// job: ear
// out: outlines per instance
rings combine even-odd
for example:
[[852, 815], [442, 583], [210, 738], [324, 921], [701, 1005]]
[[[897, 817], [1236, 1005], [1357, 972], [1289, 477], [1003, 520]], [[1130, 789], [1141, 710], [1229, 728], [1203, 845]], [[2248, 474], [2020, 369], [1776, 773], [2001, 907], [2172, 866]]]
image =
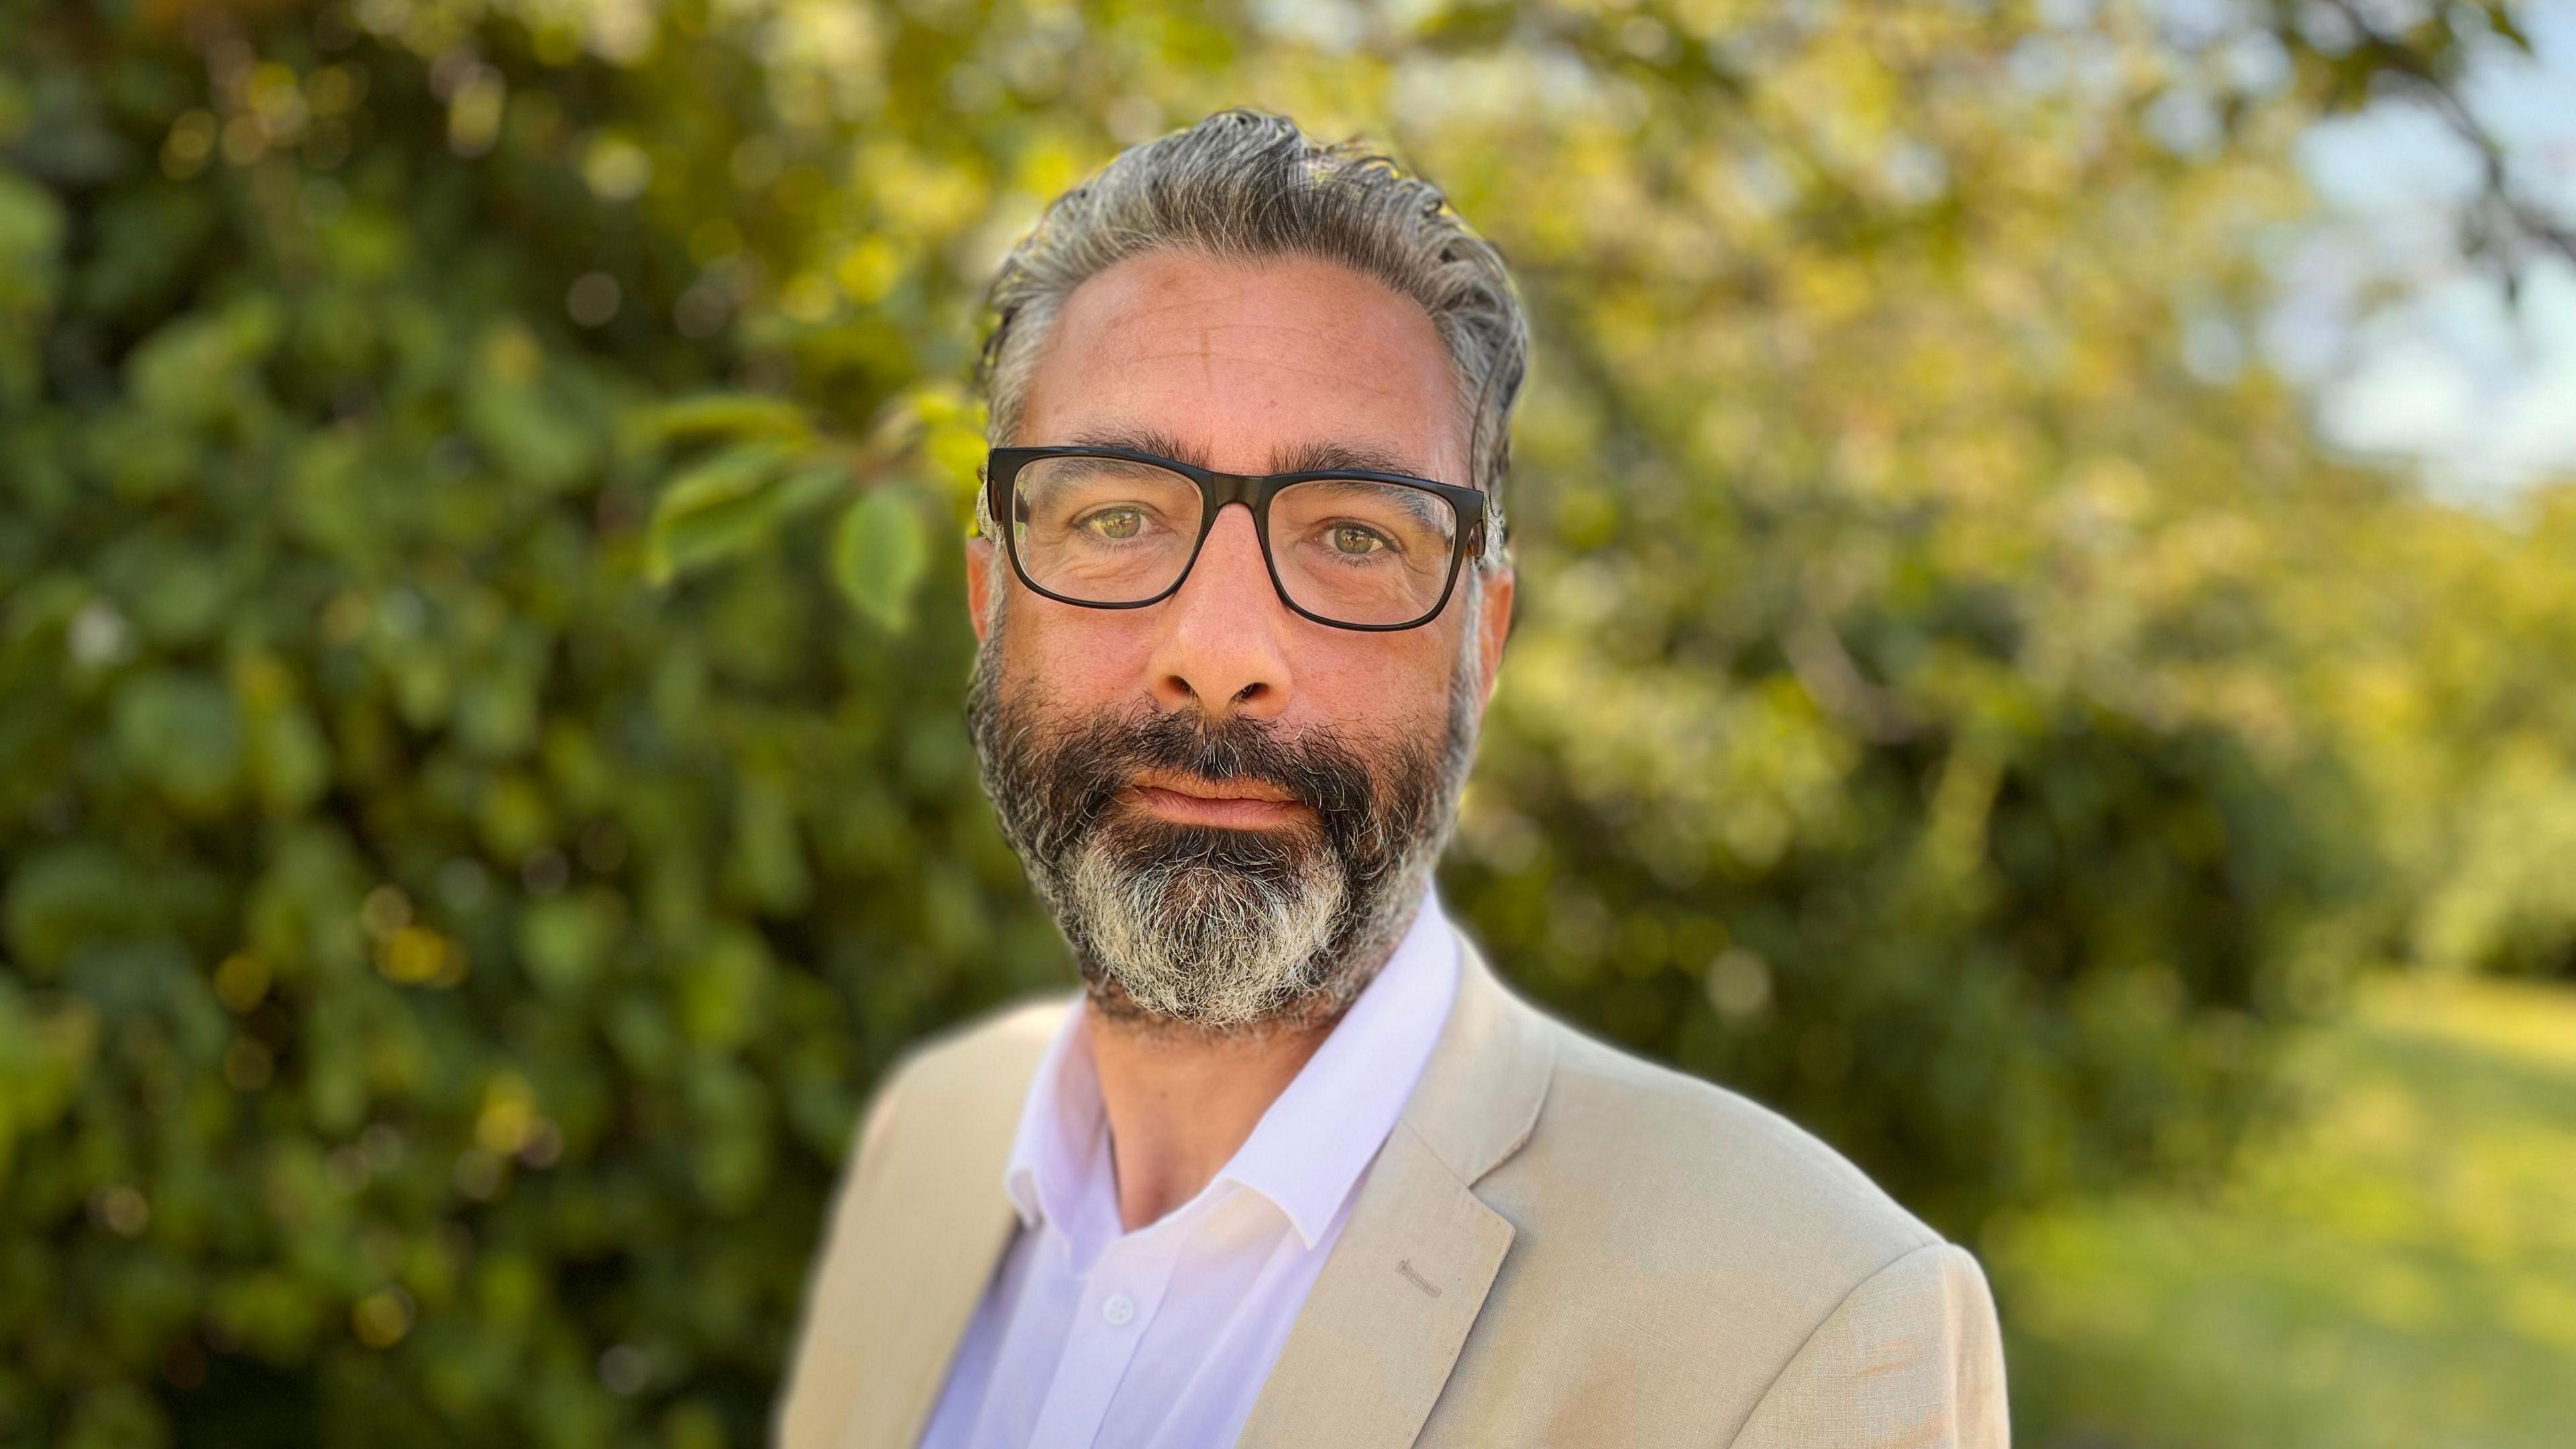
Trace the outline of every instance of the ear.
[[1007, 584], [998, 554], [991, 541], [980, 536], [970, 536], [965, 542], [966, 591], [971, 623], [980, 642], [985, 642], [990, 620], [989, 607], [993, 590]]
[[1478, 649], [1483, 693], [1479, 703], [1479, 715], [1489, 703], [1498, 678], [1499, 664], [1512, 623], [1512, 609], [1515, 591], [1515, 574], [1508, 564], [1480, 575], [1477, 586], [1483, 590], [1478, 625], [1478, 638], [1471, 643]]

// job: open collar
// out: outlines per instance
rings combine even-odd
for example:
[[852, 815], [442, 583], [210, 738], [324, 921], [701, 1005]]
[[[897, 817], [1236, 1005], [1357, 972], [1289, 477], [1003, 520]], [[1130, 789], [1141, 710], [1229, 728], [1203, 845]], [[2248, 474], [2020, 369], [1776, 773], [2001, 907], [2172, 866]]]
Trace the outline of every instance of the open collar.
[[[1446, 1024], [1460, 973], [1459, 940], [1433, 889], [1429, 889], [1387, 961], [1205, 1189], [1164, 1221], [1181, 1218], [1234, 1188], [1251, 1190], [1275, 1206], [1307, 1249], [1320, 1241], [1400, 1115]], [[1088, 1262], [1117, 1230], [1114, 1213], [1102, 1224], [1096, 1194], [1104, 1109], [1090, 1050], [1092, 1023], [1078, 996], [1049, 1045], [1026, 1094], [1002, 1183], [1023, 1227], [1051, 1224], [1068, 1239], [1076, 1264]]]
[[1439, 1038], [1455, 993], [1459, 964], [1457, 939], [1433, 891], [1427, 891], [1413, 923], [1383, 968], [1258, 1123], [1218, 1177], [1257, 1191], [1279, 1207], [1309, 1249], [1321, 1239], [1398, 1119]]

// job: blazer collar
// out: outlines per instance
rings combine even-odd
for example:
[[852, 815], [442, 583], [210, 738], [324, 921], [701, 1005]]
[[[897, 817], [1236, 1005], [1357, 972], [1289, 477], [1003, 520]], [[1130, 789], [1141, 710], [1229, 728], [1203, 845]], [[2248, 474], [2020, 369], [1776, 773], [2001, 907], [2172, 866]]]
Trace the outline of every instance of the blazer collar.
[[1545, 1021], [1501, 983], [1481, 952], [1463, 932], [1458, 932], [1460, 974], [1451, 1015], [1402, 1116], [1463, 1185], [1472, 1186], [1527, 1142], [1537, 1119], [1552, 1073], [1554, 1038]]

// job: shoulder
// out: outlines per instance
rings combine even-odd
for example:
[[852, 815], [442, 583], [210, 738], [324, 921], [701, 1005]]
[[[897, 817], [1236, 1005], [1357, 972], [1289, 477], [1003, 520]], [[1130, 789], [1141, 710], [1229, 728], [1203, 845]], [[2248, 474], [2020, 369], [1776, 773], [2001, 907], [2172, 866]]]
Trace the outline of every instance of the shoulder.
[[[852, 1383], [869, 1381], [872, 1346], [891, 1342], [887, 1302], [907, 1303], [978, 1248], [975, 1224], [1008, 1216], [1000, 1180], [1025, 1089], [1067, 1007], [1061, 999], [1002, 1008], [922, 1039], [899, 1056], [873, 1091], [828, 1215], [774, 1432], [781, 1444], [833, 1443], [851, 1410]], [[981, 1275], [987, 1263], [956, 1270]]]
[[993, 1073], [1015, 1067], [1032, 1070], [1068, 1013], [1069, 1001], [1062, 993], [1005, 1004], [925, 1037], [908, 1046], [887, 1076], [887, 1091], [937, 1092], [988, 1083]]
[[1768, 1386], [1733, 1442], [1734, 1449], [1796, 1449], [1819, 1444], [1941, 1444], [1966, 1449], [2001, 1449], [2010, 1442], [2006, 1374], [1995, 1308], [1983, 1275], [1971, 1255], [1953, 1244], [1937, 1243], [1908, 1253], [1855, 1288], [1805, 1340]]
[[[1840, 1153], [1774, 1111], [1740, 1094], [1613, 1049], [1515, 999], [1513, 1008], [1549, 1042], [1545, 1092], [1522, 1147], [1472, 1184], [1474, 1193], [1515, 1228], [1476, 1364], [1487, 1366], [1498, 1416], [1507, 1400], [1535, 1413], [1581, 1412], [1604, 1423], [1700, 1426], [1723, 1444], [1763, 1406], [1767, 1428], [1746, 1445], [1939, 1441], [1939, 1434], [1817, 1432], [1816, 1406], [1853, 1405], [1894, 1414], [1909, 1403], [1974, 1430], [1945, 1442], [1992, 1445], [2002, 1379], [1993, 1308], [1975, 1260], [1906, 1210]], [[1530, 1342], [1551, 1343], [1546, 1372], [1531, 1376]]]
[[1554, 1040], [1548, 1089], [1525, 1147], [1481, 1183], [1538, 1252], [1673, 1325], [1723, 1311], [1739, 1334], [1757, 1323], [1777, 1338], [1784, 1356], [1862, 1285], [1907, 1257], [1944, 1241], [1835, 1150], [1780, 1114], [1738, 1093], [1638, 1058], [1538, 1013]]
[[1806, 1235], [1850, 1240], [1850, 1247], [1881, 1264], [1939, 1238], [1842, 1154], [1776, 1111], [1732, 1090], [1640, 1058], [1551, 1020], [1558, 1037], [1554, 1071], [1539, 1126], [1560, 1129], [1555, 1147], [1602, 1154], [1622, 1172], [1687, 1196], [1700, 1210], [1721, 1206], [1736, 1218], [1803, 1225]]
[[929, 1123], [950, 1130], [970, 1123], [1015, 1122], [1026, 1087], [1069, 1010], [1067, 998], [1055, 995], [1002, 1006], [916, 1041], [899, 1056], [876, 1087], [862, 1123], [857, 1152], [862, 1160], [901, 1124]]
[[[1447, 1414], [1448, 1443], [1493, 1442], [1534, 1421], [1599, 1424], [1604, 1441], [1729, 1443], [1762, 1408], [1764, 1429], [1744, 1449], [1853, 1443], [1997, 1444], [2001, 1373], [1993, 1309], [1975, 1260], [1906, 1210], [1840, 1153], [1763, 1104], [1601, 1043], [1509, 993], [1484, 992], [1471, 1050], [1528, 1061], [1537, 1102], [1516, 1148], [1468, 1183], [1472, 1193], [1513, 1228], [1510, 1246], [1460, 1365], [1470, 1389]], [[1942, 1438], [1933, 1420], [1975, 1430]]]

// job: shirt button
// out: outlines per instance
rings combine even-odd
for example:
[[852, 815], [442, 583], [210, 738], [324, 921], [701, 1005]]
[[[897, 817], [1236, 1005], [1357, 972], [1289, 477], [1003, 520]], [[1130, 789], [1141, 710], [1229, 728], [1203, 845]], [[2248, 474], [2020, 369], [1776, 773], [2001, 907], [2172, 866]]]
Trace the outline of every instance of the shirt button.
[[1125, 1293], [1112, 1293], [1101, 1304], [1101, 1314], [1105, 1321], [1112, 1326], [1123, 1326], [1133, 1319], [1136, 1309], [1134, 1301]]

